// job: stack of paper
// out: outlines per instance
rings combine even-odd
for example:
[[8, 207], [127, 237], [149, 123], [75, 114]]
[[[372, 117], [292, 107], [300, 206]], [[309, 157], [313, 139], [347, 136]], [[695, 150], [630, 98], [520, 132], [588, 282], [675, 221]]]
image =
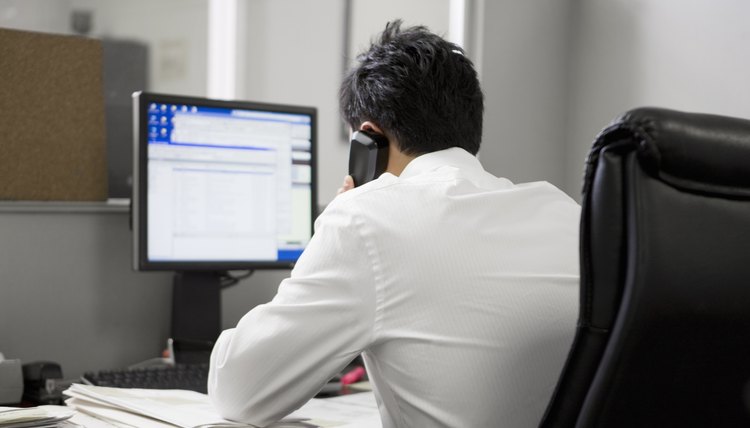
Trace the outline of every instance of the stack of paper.
[[67, 422], [75, 414], [75, 410], [61, 406], [39, 406], [41, 407], [24, 408], [4, 407], [0, 407], [0, 428], [62, 428], [75, 427], [78, 426]]
[[[160, 390], [112, 388], [78, 384], [74, 384], [63, 393], [71, 398], [66, 400], [66, 404], [84, 414], [98, 419], [116, 428], [171, 428], [175, 427], [188, 428], [234, 428], [251, 426], [225, 420], [220, 417], [210, 402], [207, 395], [185, 390]], [[360, 393], [325, 399], [313, 399], [298, 410], [271, 427], [277, 428], [296, 427], [338, 427], [377, 428], [381, 427], [377, 406], [373, 393]]]
[[[70, 398], [65, 401], [67, 405], [81, 412], [105, 421], [116, 427], [161, 428], [198, 428], [249, 427], [248, 425], [228, 421], [220, 417], [213, 407], [205, 394], [184, 390], [163, 390], [112, 388], [78, 384], [74, 384], [63, 393]], [[301, 420], [284, 420], [284, 426], [308, 426], [291, 424]]]

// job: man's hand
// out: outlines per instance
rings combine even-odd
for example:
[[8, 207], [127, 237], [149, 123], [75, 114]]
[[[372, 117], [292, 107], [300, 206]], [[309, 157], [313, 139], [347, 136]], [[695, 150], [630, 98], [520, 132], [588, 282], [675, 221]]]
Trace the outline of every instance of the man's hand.
[[354, 183], [353, 178], [349, 175], [347, 175], [344, 179], [342, 186], [338, 189], [337, 194], [338, 195], [343, 193], [354, 188]]

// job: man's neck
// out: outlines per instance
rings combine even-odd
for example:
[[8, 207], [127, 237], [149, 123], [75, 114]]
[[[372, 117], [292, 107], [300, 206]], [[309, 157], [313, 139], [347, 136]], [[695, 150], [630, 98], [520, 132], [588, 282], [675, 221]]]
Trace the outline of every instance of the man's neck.
[[400, 176], [400, 175], [406, 167], [417, 156], [409, 155], [405, 154], [400, 151], [393, 146], [395, 145], [390, 145], [389, 149], [388, 162], [387, 166], [386, 171], [396, 176]]

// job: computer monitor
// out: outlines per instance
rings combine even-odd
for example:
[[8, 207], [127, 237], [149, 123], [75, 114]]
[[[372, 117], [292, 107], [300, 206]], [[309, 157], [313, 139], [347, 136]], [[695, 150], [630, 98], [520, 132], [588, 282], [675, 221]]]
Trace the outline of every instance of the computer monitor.
[[[312, 235], [317, 203], [316, 190], [316, 108], [267, 104], [138, 92], [134, 94], [134, 173], [132, 201], [134, 268], [141, 271], [176, 271], [173, 308], [173, 335], [207, 341], [217, 333], [219, 286], [222, 275], [227, 271], [293, 267]], [[212, 319], [195, 320], [206, 315]]]

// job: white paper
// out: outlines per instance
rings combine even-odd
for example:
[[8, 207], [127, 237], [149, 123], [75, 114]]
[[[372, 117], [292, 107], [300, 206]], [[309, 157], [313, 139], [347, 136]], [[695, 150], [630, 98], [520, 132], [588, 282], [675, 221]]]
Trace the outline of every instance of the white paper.
[[299, 417], [303, 416], [310, 419], [308, 423], [326, 428], [330, 427], [343, 428], [381, 428], [382, 424], [374, 393], [370, 392], [364, 392], [323, 399], [312, 399], [298, 410], [293, 413], [288, 417]]
[[16, 428], [38, 426], [36, 427], [54, 426], [59, 424], [64, 421], [69, 419], [75, 414], [75, 410], [62, 406], [40, 406], [36, 407], [25, 408], [5, 407], [0, 407], [0, 428]]
[[79, 412], [69, 420], [75, 423], [82, 427], [89, 428], [129, 428], [131, 427], [120, 426], [113, 424], [86, 414], [81, 412]]
[[174, 428], [173, 425], [136, 414], [111, 406], [97, 402], [78, 398], [71, 398], [65, 401], [67, 405], [77, 409], [78, 411], [108, 422], [118, 427], [156, 428]]
[[[117, 426], [133, 426], [139, 428], [160, 428], [165, 427], [198, 428], [251, 427], [250, 425], [233, 422], [221, 418], [210, 402], [208, 396], [194, 391], [112, 388], [78, 384], [74, 384], [63, 393], [71, 398], [70, 405], [81, 411], [112, 423]], [[286, 418], [278, 424], [272, 426], [276, 428], [291, 427], [306, 427], [311, 426], [300, 422], [301, 418]], [[148, 425], [135, 422], [137, 418], [150, 421]]]
[[[221, 418], [211, 404], [207, 395], [185, 390], [161, 390], [112, 388], [78, 384], [74, 384], [63, 393], [71, 398], [66, 401], [70, 406], [86, 414], [107, 422], [118, 428], [136, 427], [141, 428], [162, 428], [178, 426], [183, 428], [234, 427], [250, 427], [250, 425], [235, 423]], [[376, 401], [372, 392], [365, 392], [324, 399], [312, 399], [297, 411], [272, 426], [276, 428], [293, 427], [309, 427], [313, 426], [347, 428], [382, 428]]]
[[211, 404], [207, 395], [192, 391], [182, 390], [163, 390], [112, 388], [78, 384], [74, 384], [65, 392], [66, 396], [75, 394], [76, 398], [89, 397], [97, 403], [104, 403], [112, 407], [120, 409], [162, 421], [184, 428], [193, 428], [197, 426], [220, 424], [236, 426], [244, 426], [240, 424], [235, 424], [220, 417]]

